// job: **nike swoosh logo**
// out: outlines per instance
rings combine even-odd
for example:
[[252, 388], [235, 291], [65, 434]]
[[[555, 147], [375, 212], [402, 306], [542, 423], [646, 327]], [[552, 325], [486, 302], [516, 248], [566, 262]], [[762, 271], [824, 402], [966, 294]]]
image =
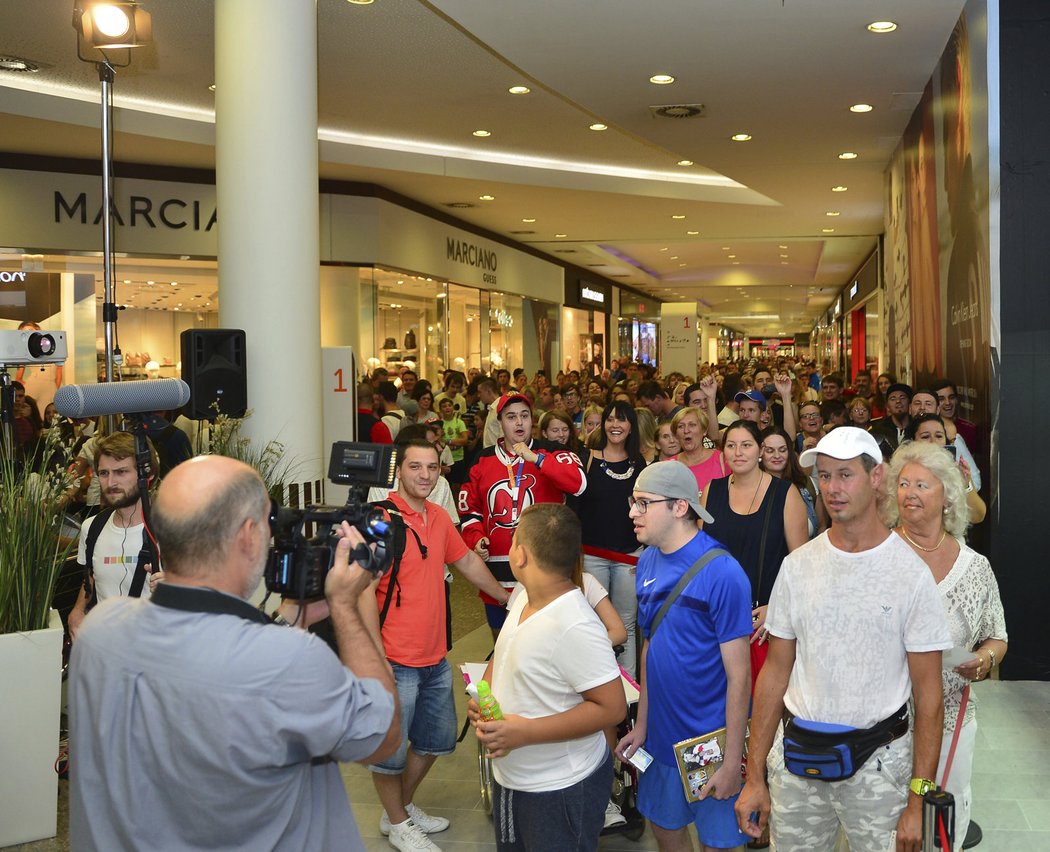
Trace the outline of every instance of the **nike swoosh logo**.
[[643, 581], [643, 587], [649, 586], [651, 584], [655, 582], [655, 578], [645, 581]]

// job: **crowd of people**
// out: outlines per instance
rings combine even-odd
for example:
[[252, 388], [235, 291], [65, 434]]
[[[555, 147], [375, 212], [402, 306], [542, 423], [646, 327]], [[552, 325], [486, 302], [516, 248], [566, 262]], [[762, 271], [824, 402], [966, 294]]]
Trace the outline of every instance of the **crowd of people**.
[[[694, 377], [616, 361], [600, 374], [448, 371], [430, 382], [409, 369], [376, 371], [358, 384], [357, 440], [399, 445], [393, 491], [369, 495], [408, 528], [397, 573], [373, 579], [359, 568], [360, 551], [341, 544], [323, 602], [281, 601], [276, 622], [302, 628], [330, 616], [345, 672], [336, 679], [326, 664], [295, 672], [299, 712], [293, 713], [283, 691], [257, 698], [279, 727], [253, 746], [238, 747], [224, 811], [232, 815], [250, 791], [250, 773], [279, 766], [271, 786], [316, 784], [325, 808], [298, 800], [279, 811], [278, 837], [317, 837], [308, 848], [332, 848], [349, 812], [332, 800], [331, 776], [315, 771], [331, 758], [369, 764], [382, 811], [378, 829], [396, 849], [432, 850], [449, 820], [423, 811], [412, 800], [435, 761], [455, 748], [447, 565], [477, 587], [496, 646], [487, 677], [504, 715], [492, 720], [472, 700], [468, 713], [492, 760], [497, 787], [496, 838], [499, 849], [596, 849], [600, 832], [625, 822], [610, 794], [613, 762], [647, 751], [653, 762], [640, 777], [637, 803], [663, 850], [686, 848], [692, 823], [705, 850], [774, 844], [780, 849], [832, 849], [841, 833], [854, 851], [891, 849], [918, 852], [922, 793], [935, 783], [956, 795], [956, 849], [969, 829], [975, 716], [969, 684], [986, 678], [1007, 652], [1005, 622], [991, 565], [965, 543], [967, 528], [982, 521], [979, 432], [960, 416], [955, 386], [948, 380], [915, 390], [889, 374], [821, 375], [810, 362], [782, 359], [701, 366]], [[74, 795], [70, 829], [90, 848], [116, 848], [127, 827], [97, 799], [122, 765], [85, 746], [79, 771], [76, 745], [101, 735], [113, 712], [98, 691], [127, 677], [126, 653], [138, 631], [163, 629], [179, 642], [211, 611], [240, 615], [227, 664], [233, 667], [261, 630], [277, 664], [317, 654], [314, 638], [274, 639], [271, 625], [211, 593], [247, 599], [265, 548], [253, 474], [231, 462], [205, 457], [180, 466], [159, 487], [157, 538], [165, 572], [139, 588], [164, 614], [150, 619], [127, 607], [123, 582], [135, 578], [123, 541], [140, 520], [120, 463], [123, 450], [102, 437], [92, 456], [110, 512], [100, 533], [85, 526], [80, 559], [90, 568], [92, 548], [121, 549], [121, 562], [96, 569], [73, 618], [73, 700], [83, 701], [73, 727], [73, 780], [96, 790]], [[148, 694], [141, 707], [164, 715], [151, 684], [169, 671], [201, 681], [175, 702], [222, 703], [204, 694], [230, 671], [192, 656], [205, 639], [194, 637], [187, 650], [152, 641], [134, 667]], [[184, 750], [187, 773], [214, 769], [203, 753], [212, 738], [177, 723], [159, 750], [124, 730], [115, 739], [135, 766]], [[725, 728], [724, 751], [693, 802], [684, 790], [674, 744]], [[226, 524], [227, 540], [210, 553], [183, 554], [172, 540], [192, 522]], [[641, 686], [634, 725], [618, 743], [610, 730], [626, 716], [620, 673]], [[221, 697], [247, 696], [265, 677], [250, 667], [222, 682]], [[241, 817], [222, 827], [187, 824], [196, 842], [226, 847]], [[214, 519], [186, 506], [187, 496], [208, 482]], [[179, 803], [151, 802], [167, 828], [182, 818]], [[813, 755], [845, 755], [833, 772]], [[344, 529], [346, 544], [364, 547], [355, 530]], [[330, 707], [312, 707], [320, 695], [335, 695]], [[355, 829], [340, 845], [360, 849]], [[344, 653], [346, 640], [368, 647]]]

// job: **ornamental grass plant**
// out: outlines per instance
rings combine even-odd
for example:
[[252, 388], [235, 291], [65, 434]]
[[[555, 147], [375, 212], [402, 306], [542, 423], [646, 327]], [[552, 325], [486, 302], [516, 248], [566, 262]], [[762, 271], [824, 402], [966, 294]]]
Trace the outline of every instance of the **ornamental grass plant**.
[[274, 438], [261, 445], [241, 433], [244, 422], [253, 414], [249, 409], [243, 418], [230, 417], [221, 413], [217, 415], [211, 428], [210, 453], [236, 459], [255, 469], [263, 480], [270, 497], [284, 506], [286, 487], [295, 481], [299, 464], [295, 457], [288, 454], [284, 444]]
[[47, 629], [56, 579], [73, 546], [73, 541], [62, 537], [64, 493], [71, 483], [65, 464], [65, 453], [57, 429], [51, 429], [42, 440], [32, 466], [25, 465], [0, 451], [0, 634]]

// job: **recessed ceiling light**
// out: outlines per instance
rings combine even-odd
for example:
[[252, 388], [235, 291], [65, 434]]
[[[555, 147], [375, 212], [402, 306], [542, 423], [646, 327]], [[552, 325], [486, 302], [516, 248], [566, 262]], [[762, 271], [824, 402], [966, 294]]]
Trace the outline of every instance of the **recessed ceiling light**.
[[731, 265], [740, 265], [740, 261], [733, 261], [733, 264]]
[[837, 185], [833, 187], [832, 186], [831, 191], [836, 192], [843, 192], [847, 191], [848, 187], [841, 185]]
[[869, 104], [863, 103], [858, 103], [850, 106], [850, 111], [856, 113], [867, 113], [873, 111], [873, 106]]
[[481, 195], [483, 196], [479, 196], [479, 200], [486, 201], [490, 201], [495, 200], [495, 197], [491, 195]]
[[536, 222], [536, 218], [523, 218], [522, 221], [524, 223], [532, 223]]
[[729, 246], [721, 246], [722, 250], [726, 251], [730, 250], [731, 247]]
[[780, 258], [786, 258], [789, 256], [786, 254], [779, 254]]
[[700, 231], [691, 230], [687, 231], [687, 235], [696, 236], [694, 235], [699, 235]]
[[679, 263], [679, 267], [685, 267], [687, 264], [683, 262], [684, 263]]
[[483, 129], [479, 129], [472, 132], [472, 135], [476, 137], [487, 137], [491, 136], [491, 132]]
[[127, 279], [123, 279], [123, 284], [131, 284], [131, 280]]
[[216, 90], [216, 84], [213, 83], [208, 86], [208, 90], [211, 92], [215, 92]]
[[513, 86], [508, 89], [509, 93], [517, 95], [529, 94], [531, 91], [528, 87], [520, 85], [516, 86]]
[[846, 160], [850, 160], [858, 158], [858, 154], [854, 152], [843, 152], [838, 155], [838, 159]]
[[753, 138], [749, 133], [737, 133], [730, 137], [732, 141], [742, 142], [749, 141]]
[[728, 258], [733, 259], [737, 257], [737, 255], [733, 254], [729, 254], [731, 255], [727, 255]]
[[594, 123], [589, 125], [589, 129], [593, 131], [603, 131], [608, 129], [608, 126], [602, 123]]
[[670, 217], [675, 220], [683, 220], [687, 218], [685, 214], [674, 214]]
[[368, 5], [372, 4], [375, 0], [348, 0], [346, 1], [354, 5]]
[[673, 83], [675, 79], [673, 76], [664, 74], [658, 74], [650, 77], [649, 81], [654, 84], [659, 85], [667, 85]]
[[778, 245], [778, 248], [781, 249], [786, 249], [789, 247], [786, 245]]
[[677, 162], [677, 166], [686, 167], [694, 165], [693, 161], [686, 159], [684, 159]]
[[836, 217], [840, 215], [841, 215], [840, 211], [826, 211], [826, 216], [832, 217]]
[[679, 256], [671, 256], [670, 259], [673, 260], [678, 260], [679, 258]]
[[834, 233], [835, 229], [833, 228], [825, 228], [821, 230], [824, 233]]
[[882, 34], [892, 32], [897, 29], [897, 23], [890, 21], [876, 21], [867, 25], [867, 29], [873, 33]]
[[567, 234], [561, 233], [557, 234], [554, 234], [555, 238], [563, 238], [567, 237]]
[[669, 247], [663, 247], [658, 250], [661, 252], [665, 252], [669, 250]]
[[789, 261], [781, 261], [781, 265], [789, 265], [788, 262]]

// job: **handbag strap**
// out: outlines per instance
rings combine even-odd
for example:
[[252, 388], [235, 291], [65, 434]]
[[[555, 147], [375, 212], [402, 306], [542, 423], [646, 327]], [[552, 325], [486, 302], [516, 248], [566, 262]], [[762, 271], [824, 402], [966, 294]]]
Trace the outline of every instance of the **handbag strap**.
[[651, 641], [658, 627], [668, 612], [670, 608], [695, 576], [711, 561], [718, 556], [729, 556], [728, 551], [720, 548], [712, 548], [703, 554], [682, 576], [671, 591], [654, 618], [649, 635], [649, 640]]
[[756, 606], [761, 592], [761, 586], [764, 569], [764, 562], [770, 519], [773, 505], [776, 495], [774, 491], [774, 483], [780, 481], [771, 477], [771, 482], [767, 489], [767, 505], [760, 542], [758, 568], [757, 578], [755, 587], [756, 599]]
[[952, 766], [967, 706], [971, 686], [967, 685], [962, 692], [961, 700], [951, 744], [946, 758], [944, 771], [941, 783], [941, 789], [945, 789]]

